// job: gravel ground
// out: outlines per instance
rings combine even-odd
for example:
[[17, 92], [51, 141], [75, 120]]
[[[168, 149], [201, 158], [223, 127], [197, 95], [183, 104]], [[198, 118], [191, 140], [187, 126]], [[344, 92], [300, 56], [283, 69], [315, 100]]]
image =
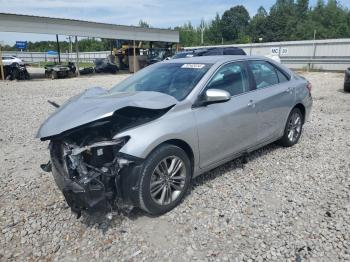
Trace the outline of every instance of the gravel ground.
[[304, 75], [313, 83], [314, 106], [310, 121], [306, 124], [300, 142], [292, 148], [282, 148], [276, 145], [267, 146], [253, 153], [245, 165], [239, 158], [210, 172], [195, 180], [191, 192], [180, 206], [160, 217], [149, 217], [137, 209], [126, 215], [115, 216], [112, 221], [84, 216], [78, 221], [68, 208], [51, 175], [41, 171], [39, 165], [48, 161], [47, 143], [43, 143], [34, 138], [38, 127], [54, 109], [45, 100], [51, 99], [59, 103], [89, 87], [98, 85], [110, 87], [126, 75], [98, 76], [59, 80], [35, 80], [20, 82], [0, 82], [0, 147], [0, 231], [0, 260], [49, 260], [162, 261], [216, 260], [243, 261], [333, 261], [350, 260], [350, 95], [342, 92], [343, 74], [309, 73]]

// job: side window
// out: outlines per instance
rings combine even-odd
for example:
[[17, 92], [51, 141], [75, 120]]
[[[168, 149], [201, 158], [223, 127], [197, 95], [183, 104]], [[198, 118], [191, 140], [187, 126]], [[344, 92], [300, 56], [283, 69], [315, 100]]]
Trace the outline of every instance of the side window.
[[206, 88], [207, 89], [221, 89], [229, 92], [232, 96], [240, 94], [245, 92], [249, 90], [249, 83], [244, 63], [236, 62], [236, 63], [232, 63], [225, 65], [218, 70], [210, 81]]
[[276, 70], [278, 77], [280, 83], [286, 82], [290, 80], [277, 68], [276, 69]]
[[251, 61], [250, 63], [249, 61], [249, 66], [253, 74], [256, 84], [256, 88], [259, 89], [273, 85], [278, 84], [279, 82], [277, 74], [275, 69], [272, 65], [267, 62], [263, 61]]

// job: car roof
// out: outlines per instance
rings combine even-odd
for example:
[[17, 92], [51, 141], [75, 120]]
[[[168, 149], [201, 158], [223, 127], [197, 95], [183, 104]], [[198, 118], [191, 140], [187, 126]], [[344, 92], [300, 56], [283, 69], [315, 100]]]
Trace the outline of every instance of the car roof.
[[181, 58], [172, 60], [168, 60], [164, 62], [167, 63], [209, 63], [213, 64], [218, 63], [224, 63], [229, 61], [248, 60], [252, 60], [257, 59], [261, 60], [261, 59], [265, 60], [269, 60], [268, 58], [261, 56], [257, 56], [237, 55], [219, 55], [215, 56], [197, 56], [193, 57]]

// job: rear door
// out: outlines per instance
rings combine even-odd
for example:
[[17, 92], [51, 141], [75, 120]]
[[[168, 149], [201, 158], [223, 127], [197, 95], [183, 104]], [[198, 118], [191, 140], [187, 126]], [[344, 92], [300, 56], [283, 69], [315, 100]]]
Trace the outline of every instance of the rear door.
[[277, 138], [282, 135], [287, 117], [294, 103], [295, 91], [291, 81], [289, 81], [290, 76], [271, 63], [263, 60], [254, 60], [248, 62], [248, 67], [251, 71], [256, 86], [255, 97], [254, 96], [258, 116], [257, 119], [257, 137], [259, 144], [269, 140]]
[[197, 122], [200, 154], [200, 167], [205, 168], [220, 161], [230, 158], [234, 154], [242, 151], [250, 147], [256, 143], [256, 112], [251, 98], [252, 94], [248, 71], [244, 62], [234, 62], [224, 65], [215, 73], [203, 92], [209, 89], [221, 89], [231, 93], [231, 99], [227, 102], [212, 104], [205, 106], [194, 108], [194, 114]]

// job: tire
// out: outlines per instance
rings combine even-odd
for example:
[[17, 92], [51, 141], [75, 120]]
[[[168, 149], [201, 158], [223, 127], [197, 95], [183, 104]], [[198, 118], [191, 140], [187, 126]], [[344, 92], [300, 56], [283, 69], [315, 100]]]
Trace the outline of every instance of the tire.
[[344, 92], [350, 92], [350, 84], [346, 85], [344, 83]]
[[[168, 144], [164, 144], [159, 147], [150, 154], [145, 161], [141, 169], [140, 180], [138, 189], [139, 203], [139, 207], [151, 215], [158, 215], [163, 214], [171, 210], [181, 202], [189, 187], [192, 175], [192, 170], [190, 161], [186, 153], [180, 148], [176, 146]], [[178, 171], [172, 174], [168, 172], [172, 165], [174, 162], [173, 171]], [[164, 164], [169, 168], [163, 168]], [[176, 177], [176, 179], [171, 179], [171, 177]]]
[[52, 71], [51, 75], [51, 79], [53, 80], [58, 78], [58, 73], [56, 71]]
[[285, 147], [290, 147], [294, 145], [298, 142], [301, 135], [304, 121], [304, 117], [300, 110], [298, 108], [294, 108], [290, 113], [288, 117], [286, 125], [284, 131], [283, 137], [278, 141], [280, 145], [284, 146]]

